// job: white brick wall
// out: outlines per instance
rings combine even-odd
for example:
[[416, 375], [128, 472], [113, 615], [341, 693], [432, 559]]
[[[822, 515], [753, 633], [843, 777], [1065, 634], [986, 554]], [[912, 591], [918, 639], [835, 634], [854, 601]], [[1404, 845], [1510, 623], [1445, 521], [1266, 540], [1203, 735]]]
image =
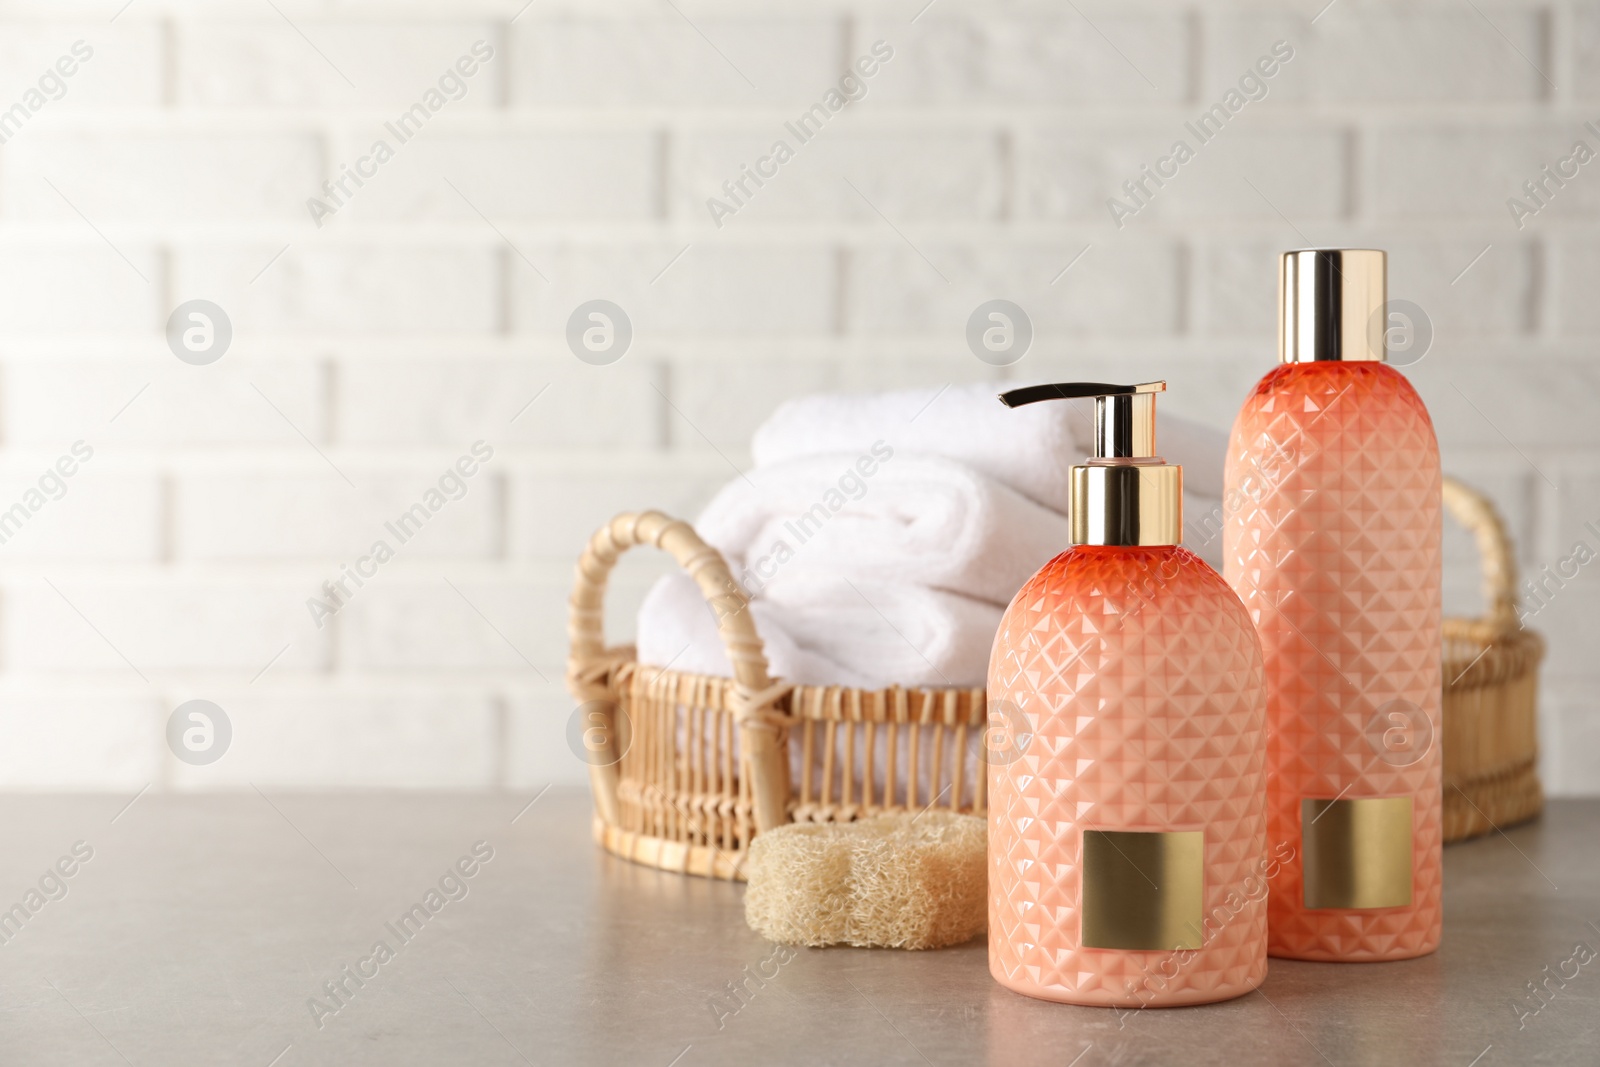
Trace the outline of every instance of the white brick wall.
[[[306, 109], [330, 109], [316, 118], [336, 118], [353, 110], [390, 114], [411, 101], [477, 39], [498, 43], [498, 23], [491, 20], [461, 21], [450, 19], [452, 5], [440, 3], [420, 18], [398, 14], [394, 20], [335, 21], [320, 17], [301, 27], [328, 58], [321, 58], [286, 20], [231, 21], [239, 13], [219, 4], [214, 19], [203, 10], [173, 20], [176, 40], [168, 61], [178, 103], [196, 108], [287, 109], [304, 116]], [[480, 82], [451, 108], [477, 111], [496, 108], [503, 98], [503, 78], [491, 73], [488, 92]]]
[[[1301, 244], [1374, 244], [1391, 250], [1391, 293], [1427, 309], [1437, 340], [1410, 374], [1434, 412], [1448, 469], [1490, 492], [1508, 519], [1525, 570], [1553, 565], [1600, 524], [1600, 162], [1585, 166], [1519, 229], [1505, 202], [1600, 125], [1600, 3], [1340, 0], [1329, 7], [1263, 0], [1061, 6], [1036, 0], [838, 1], [632, 0], [411, 0], [387, 5], [285, 0], [257, 11], [211, 0], [138, 0], [112, 21], [99, 0], [17, 0], [0, 17], [0, 114], [25, 103], [0, 149], [0, 510], [82, 439], [95, 454], [0, 552], [0, 789], [490, 787], [587, 780], [564, 740], [571, 703], [560, 688], [571, 565], [588, 533], [617, 510], [654, 506], [691, 516], [747, 458], [749, 431], [781, 399], [810, 389], [926, 385], [1000, 377], [1169, 378], [1169, 409], [1226, 426], [1248, 386], [1272, 364], [1274, 253]], [[1600, 564], [1568, 583], [1533, 623], [1550, 638], [1542, 729], [1552, 792], [1600, 793]], [[1295, 49], [1253, 100], [1119, 228], [1105, 206], [1281, 39]], [[480, 439], [495, 456], [319, 628], [305, 606]], [[718, 226], [707, 206], [881, 39], [893, 48], [852, 102]], [[319, 227], [305, 208], [480, 40], [495, 53]], [[998, 295], [1022, 304], [1037, 328], [1027, 359], [1001, 373], [969, 355], [962, 334], [972, 307]], [[163, 740], [171, 709], [193, 697], [220, 703], [235, 727], [229, 755], [209, 767], [179, 762]], [[599, 297], [626, 308], [635, 337], [621, 362], [595, 367], [573, 358], [563, 334], [576, 305]], [[214, 300], [232, 319], [232, 348], [208, 367], [178, 362], [164, 342], [168, 314], [188, 299]], [[607, 619], [617, 641], [663, 560], [627, 559]], [[1447, 609], [1473, 611], [1478, 585], [1470, 540], [1447, 535]], [[39, 80], [80, 39], [94, 50], [58, 92]]]
[[101, 227], [131, 222], [160, 224], [265, 221], [291, 224], [302, 218], [298, 192], [317, 183], [323, 168], [318, 140], [315, 136], [261, 132], [232, 133], [213, 129], [159, 131], [60, 132], [29, 126], [6, 145], [6, 165], [0, 191], [6, 217], [17, 222], [88, 220]]

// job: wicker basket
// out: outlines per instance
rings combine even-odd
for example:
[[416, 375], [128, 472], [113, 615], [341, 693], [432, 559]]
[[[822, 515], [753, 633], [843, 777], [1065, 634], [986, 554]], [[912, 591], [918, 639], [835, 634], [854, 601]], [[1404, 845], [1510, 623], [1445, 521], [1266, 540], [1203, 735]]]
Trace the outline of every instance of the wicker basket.
[[[619, 515], [594, 535], [578, 565], [570, 613], [568, 688], [583, 706], [596, 808], [595, 837], [611, 853], [661, 869], [739, 880], [746, 846], [755, 833], [789, 821], [850, 821], [871, 813], [930, 809], [983, 814], [987, 778], [981, 761], [986, 715], [983, 688], [864, 690], [790, 685], [772, 680], [744, 595], [718, 552], [704, 543], [688, 524], [656, 512]], [[641, 543], [664, 549], [695, 579], [715, 614], [735, 675], [732, 680], [638, 665], [630, 647], [604, 648], [602, 607], [607, 578], [622, 552]]]
[[[602, 846], [616, 855], [664, 870], [739, 880], [746, 847], [754, 833], [788, 822], [850, 821], [875, 812], [938, 809], [982, 815], [986, 809], [986, 710], [983, 688], [861, 689], [793, 685], [772, 679], [744, 595], [718, 552], [704, 543], [688, 524], [657, 512], [621, 514], [594, 534], [578, 565], [570, 613], [568, 687], [583, 708], [595, 803], [594, 832]], [[1481, 552], [1489, 614], [1480, 620], [1444, 620], [1444, 820], [1446, 841], [1467, 838], [1535, 816], [1544, 802], [1536, 771], [1535, 679], [1544, 641], [1517, 624], [1512, 553], [1503, 525], [1486, 498], [1447, 478], [1443, 496], [1449, 512], [1475, 534]], [[604, 647], [603, 600], [608, 576], [623, 551], [643, 543], [665, 550], [694, 578], [715, 614], [736, 677], [728, 679], [636, 664], [632, 647]]]
[[1442, 486], [1446, 510], [1475, 536], [1481, 559], [1487, 615], [1478, 619], [1445, 619], [1443, 625], [1443, 816], [1445, 841], [1463, 840], [1534, 817], [1543, 809], [1543, 795], [1537, 772], [1537, 674], [1545, 643], [1538, 633], [1522, 629], [1517, 616], [1513, 550], [1501, 519], [1485, 496], [1448, 477]]

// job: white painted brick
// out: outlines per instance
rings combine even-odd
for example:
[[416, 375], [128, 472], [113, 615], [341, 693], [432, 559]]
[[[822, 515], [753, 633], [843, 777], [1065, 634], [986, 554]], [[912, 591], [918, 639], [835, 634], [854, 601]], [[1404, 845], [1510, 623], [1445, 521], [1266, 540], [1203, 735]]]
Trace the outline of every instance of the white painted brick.
[[[876, 128], [844, 118], [802, 143], [794, 131], [781, 124], [734, 134], [687, 135], [675, 148], [672, 205], [675, 216], [690, 223], [735, 232], [760, 221], [836, 220], [879, 223], [879, 212], [897, 224], [924, 221], [985, 221], [999, 218], [1006, 194], [1006, 178], [1001, 168], [999, 138], [990, 131], [907, 132], [901, 125]], [[787, 163], [766, 162], [779, 141], [795, 154]], [[759, 167], [777, 173], [758, 187], [750, 176]]]
[[[894, 355], [882, 354], [870, 341], [862, 340], [856, 350], [840, 352], [839, 380], [841, 388], [852, 391], [885, 391], [932, 383], [934, 390], [946, 383], [959, 384], [982, 382], [1000, 383], [1008, 380], [1008, 371], [976, 360], [963, 344], [959, 350], [941, 348], [938, 353]], [[1024, 367], [1023, 374], [1027, 374], [1028, 363], [1024, 361], [1011, 370]]]
[[[785, 399], [808, 393], [835, 391], [841, 387], [838, 364], [832, 360], [790, 359], [779, 361], [755, 361], [747, 359], [683, 361], [672, 370], [673, 411], [669, 421], [670, 440], [675, 448], [698, 450], [713, 448], [741, 462], [755, 428]], [[727, 468], [729, 476], [737, 476], [732, 467]]]
[[0, 395], [7, 441], [52, 446], [79, 437], [113, 455], [121, 444], [177, 444], [199, 448], [220, 444], [267, 444], [316, 458], [299, 434], [325, 443], [326, 412], [319, 366], [311, 360], [260, 358], [230, 352], [214, 364], [193, 367], [176, 359], [162, 342], [151, 341], [149, 355], [137, 360], [110, 360], [94, 358], [16, 359], [3, 366], [6, 387]]
[[1593, 152], [1600, 143], [1583, 125], [1592, 116], [1575, 114], [1566, 121], [1523, 121], [1511, 127], [1441, 123], [1432, 128], [1413, 124], [1391, 127], [1375, 132], [1364, 152], [1365, 181], [1372, 210], [1380, 216], [1411, 222], [1459, 215], [1475, 226], [1500, 226], [1508, 239], [1520, 230], [1539, 233], [1564, 220], [1600, 210], [1600, 176], [1594, 163], [1580, 168], [1562, 189], [1549, 184], [1553, 192], [1535, 216], [1518, 219], [1506, 204], [1515, 197], [1531, 208], [1536, 206], [1523, 189], [1524, 183], [1542, 177], [1544, 165], [1554, 168], [1571, 153], [1575, 141], [1585, 140]]
[[961, 13], [933, 8], [910, 26], [901, 21], [866, 21], [855, 35], [858, 53], [867, 52], [873, 42], [883, 40], [896, 50], [869, 85], [873, 98], [918, 105], [983, 104], [1072, 104], [1185, 99], [1190, 78], [1188, 22], [1179, 15], [1146, 16], [1096, 15], [1092, 24], [1075, 13], [1064, 12], [1037, 17], [990, 11]]
[[1553, 306], [1556, 329], [1563, 334], [1591, 335], [1600, 331], [1600, 301], [1595, 300], [1595, 294], [1600, 291], [1600, 249], [1590, 240], [1567, 240], [1558, 245], [1555, 251], [1554, 290]]
[[515, 104], [596, 106], [611, 105], [659, 106], [682, 105], [741, 107], [763, 104], [814, 102], [836, 83], [843, 72], [838, 22], [823, 17], [773, 18], [735, 18], [695, 15], [693, 23], [673, 12], [604, 20], [584, 16], [542, 17], [532, 10], [513, 27], [512, 99]]
[[[206, 107], [365, 108], [399, 112], [433, 88], [449, 99], [446, 109], [479, 111], [494, 107], [500, 97], [506, 58], [491, 24], [479, 22], [334, 22], [298, 17], [293, 27], [267, 10], [261, 21], [180, 21], [176, 36], [176, 84], [179, 103]], [[441, 89], [439, 79], [463, 56], [472, 58], [462, 92], [450, 78]], [[480, 40], [495, 50], [486, 65], [471, 57], [471, 47]]]
[[[1533, 558], [1536, 562], [1555, 566], [1562, 559], [1572, 556], [1579, 541], [1600, 555], [1600, 487], [1600, 470], [1591, 454], [1581, 462], [1562, 464], [1566, 469], [1553, 466], [1548, 473], [1554, 478], [1557, 487], [1554, 491], [1555, 511], [1549, 534], [1540, 544]], [[1590, 582], [1600, 582], [1600, 565], [1580, 568], [1578, 580]]]
[[159, 220], [179, 223], [233, 219], [306, 220], [305, 200], [322, 181], [322, 153], [317, 137], [259, 132], [245, 136], [229, 132], [65, 134], [40, 131], [7, 146], [7, 163], [0, 186], [7, 218], [79, 220], [79, 212], [97, 227], [125, 220]]
[[264, 789], [390, 788], [473, 789], [494, 785], [496, 716], [494, 700], [470, 690], [433, 695], [345, 693], [315, 690], [262, 693], [223, 690], [204, 694], [227, 712], [233, 732], [228, 752], [214, 763], [198, 767], [171, 760], [175, 786], [184, 790], [259, 786]]
[[569, 723], [577, 708], [575, 701], [564, 691], [554, 686], [536, 688], [514, 694], [508, 703], [507, 787], [537, 790], [548, 784], [582, 786], [589, 785], [589, 765], [574, 755], [568, 740]]
[[[1540, 469], [1553, 468], [1546, 450], [1574, 446], [1591, 450], [1595, 443], [1594, 413], [1600, 394], [1600, 375], [1587, 357], [1525, 359], [1514, 344], [1495, 354], [1457, 354], [1448, 359], [1431, 357], [1403, 369], [1428, 407], [1442, 447], [1458, 445], [1490, 449], [1509, 457], [1519, 448], [1535, 465], [1546, 459]], [[1507, 367], [1515, 367], [1515, 374], [1507, 374]]]
[[1541, 773], [1547, 792], [1554, 796], [1577, 796], [1592, 797], [1600, 795], [1600, 762], [1594, 755], [1600, 751], [1600, 714], [1596, 714], [1592, 698], [1592, 684], [1570, 683], [1547, 685], [1541, 695]]
[[[0, 535], [6, 536], [0, 547], [0, 565], [49, 561], [154, 561], [161, 553], [161, 489], [159, 479], [149, 471], [108, 456], [104, 441], [84, 462], [70, 453], [71, 442], [63, 442], [59, 455], [38, 451], [34, 462], [26, 463], [19, 457], [9, 457], [0, 471]], [[5, 521], [19, 503], [27, 511], [35, 503], [40, 504], [19, 527]], [[63, 478], [64, 469], [74, 472]], [[87, 449], [95, 446], [84, 439]]]
[[[535, 683], [541, 673], [551, 686], [560, 686], [567, 648], [567, 601], [572, 586], [569, 573], [543, 580], [453, 580], [456, 590], [442, 578], [431, 582], [399, 581], [370, 586], [340, 614], [342, 653], [348, 666], [364, 670], [399, 672], [430, 669], [460, 671], [502, 670]], [[606, 607], [608, 639], [617, 644], [630, 639], [637, 609], [648, 587], [648, 581], [619, 576], [611, 585]]]
[[[1070, 243], [1011, 245], [917, 242], [922, 255], [902, 245], [855, 249], [851, 256], [845, 298], [847, 331], [869, 334], [910, 333], [942, 337], [953, 353], [965, 350], [966, 321], [980, 303], [1000, 297], [1019, 304], [1033, 321], [1035, 345], [1051, 334], [1149, 335], [1170, 332], [1176, 327], [1179, 300], [1177, 250], [1173, 245], [1125, 236], [1119, 239]], [[1088, 243], [1094, 246], [1062, 274]]]
[[1535, 64], [1549, 75], [1553, 69], [1543, 53], [1542, 13], [1528, 8], [1484, 7], [1481, 15], [1470, 8], [1443, 6], [1406, 10], [1375, 3], [1351, 3], [1345, 0], [1310, 24], [1317, 10], [1309, 7], [1303, 15], [1221, 11], [1208, 15], [1202, 36], [1206, 43], [1201, 98], [1213, 99], [1231, 87], [1282, 39], [1292, 45], [1295, 55], [1268, 84], [1268, 102], [1275, 106], [1310, 101], [1534, 101], [1548, 89]]
[[430, 582], [406, 581], [374, 585], [346, 608], [341, 618], [345, 662], [358, 669], [397, 671], [424, 669], [472, 670], [499, 669], [523, 673], [536, 680], [539, 673], [557, 684], [565, 653], [565, 616], [568, 581], [500, 581], [492, 583], [452, 578], [455, 589], [443, 578]]
[[323, 333], [388, 335], [420, 332], [451, 333], [491, 332], [497, 326], [498, 253], [489, 249], [403, 246], [311, 246], [294, 243], [273, 262], [282, 245], [194, 246], [180, 249], [175, 258], [175, 289], [180, 300], [203, 296], [221, 305], [232, 318], [236, 338], [243, 334]]
[[496, 226], [523, 219], [610, 221], [642, 221], [657, 215], [659, 140], [653, 131], [596, 132], [578, 131], [531, 134], [445, 134], [428, 131], [401, 145], [390, 132], [374, 126], [369, 137], [364, 129], [353, 129], [345, 139], [350, 162], [371, 148], [374, 137], [396, 147], [396, 155], [351, 199], [350, 212], [353, 219], [390, 221], [455, 220], [488, 227], [484, 215]]
[[[708, 241], [618, 247], [598, 246], [523, 249], [550, 281], [542, 283], [521, 260], [513, 258], [512, 319], [517, 332], [564, 333], [568, 318], [580, 304], [599, 297], [622, 306], [632, 321], [635, 346], [643, 347], [659, 334], [798, 334], [831, 332], [834, 323], [836, 256], [832, 249], [810, 245], [721, 245]], [[673, 262], [687, 244], [690, 249]]]
[[[493, 458], [485, 465], [472, 460], [473, 476], [462, 479], [446, 453], [431, 467], [418, 463], [405, 472], [347, 465], [343, 468], [356, 487], [326, 477], [326, 467], [312, 457], [317, 466], [300, 473], [239, 470], [191, 475], [178, 481], [175, 514], [177, 559], [246, 560], [309, 557], [351, 563], [381, 541], [400, 558], [486, 559], [496, 554], [500, 546], [501, 480]], [[420, 503], [429, 514], [424, 522], [410, 509]], [[437, 492], [438, 511], [431, 511], [426, 495]], [[460, 455], [469, 454], [463, 442]]]
[[1265, 367], [1276, 362], [1278, 255], [1286, 249], [1278, 243], [1266, 240], [1234, 240], [1214, 239], [1199, 243], [1193, 254], [1195, 266], [1191, 279], [1194, 330], [1200, 334], [1229, 337], [1254, 336], [1253, 350], [1259, 354]]
[[[1346, 203], [1344, 133], [1334, 128], [1285, 127], [1245, 111], [1221, 129], [1197, 130], [1177, 121], [1129, 134], [1124, 126], [1090, 132], [1080, 128], [1040, 127], [1024, 140], [1023, 204], [1030, 217], [1092, 220], [1116, 224], [1107, 203], [1111, 197], [1137, 212], [1131, 217], [1122, 214], [1119, 229], [1135, 228], [1156, 219], [1207, 220], [1220, 216], [1238, 216], [1276, 222], [1281, 214], [1296, 222], [1342, 215]], [[1166, 162], [1180, 142], [1195, 154], [1186, 163]], [[1136, 197], [1123, 184], [1143, 180], [1143, 191]], [[1141, 168], [1148, 166], [1157, 178], [1146, 178]], [[1163, 178], [1158, 167], [1176, 173]]]
[[1483, 238], [1440, 236], [1423, 240], [1374, 234], [1373, 244], [1388, 251], [1388, 293], [1391, 301], [1407, 300], [1421, 307], [1431, 321], [1436, 345], [1424, 359], [1447, 353], [1464, 338], [1516, 335], [1530, 330], [1533, 325], [1538, 273], [1536, 249], [1530, 244], [1505, 237], [1491, 230]]
[[8, 241], [0, 245], [0, 290], [5, 293], [5, 334], [9, 337], [32, 335], [143, 333], [154, 329], [158, 323], [159, 258], [148, 246], [119, 241], [120, 253], [85, 231], [85, 240], [58, 240], [46, 243]]
[[159, 778], [162, 744], [160, 708], [154, 695], [132, 696], [104, 693], [81, 695], [17, 692], [0, 696], [0, 781], [7, 790], [137, 791]]
[[1537, 771], [1543, 788], [1547, 796], [1563, 795], [1559, 778], [1558, 755], [1562, 749], [1558, 716], [1552, 711], [1555, 701], [1553, 687], [1547, 679], [1541, 678], [1538, 699], [1538, 712], [1536, 724], [1537, 746]]
[[[1458, 574], [1446, 574], [1442, 584], [1441, 597], [1444, 618], [1478, 618], [1484, 614], [1484, 603], [1481, 591], [1471, 580]], [[1447, 535], [1446, 542], [1448, 548], [1449, 539]]]
[[628, 511], [658, 510], [672, 516], [692, 521], [725, 483], [737, 476], [719, 457], [676, 455], [633, 460], [625, 467], [551, 467], [518, 472], [512, 480], [509, 540], [515, 557], [564, 564], [575, 561], [593, 533], [613, 516]]
[[314, 578], [298, 584], [161, 578], [117, 581], [56, 580], [45, 570], [36, 570], [37, 577], [55, 582], [54, 590], [42, 580], [10, 585], [3, 591], [4, 630], [0, 642], [6, 669], [12, 672], [60, 672], [105, 674], [127, 683], [137, 677], [123, 657], [148, 678], [165, 669], [236, 672], [245, 683], [267, 665], [286, 643], [291, 644], [272, 670], [325, 667], [329, 658], [328, 631], [313, 628], [303, 601], [317, 591]]
[[1600, 4], [1590, 3], [1573, 4], [1570, 40], [1572, 59], [1569, 69], [1573, 71], [1573, 92], [1576, 97], [1590, 100], [1600, 97]]
[[[1536, 289], [1535, 251], [1527, 242], [1510, 239], [1490, 228], [1482, 238], [1439, 238], [1423, 240], [1379, 232], [1352, 237], [1351, 245], [1383, 248], [1388, 254], [1389, 299], [1405, 300], [1422, 307], [1432, 325], [1435, 346], [1424, 359], [1446, 351], [1462, 338], [1524, 333], [1531, 326]], [[1218, 239], [1203, 242], [1196, 251], [1193, 278], [1195, 328], [1200, 333], [1226, 337], [1252, 335], [1264, 338], [1263, 352], [1275, 356], [1278, 258], [1286, 245], [1265, 240], [1233, 241]], [[1487, 244], [1493, 247], [1479, 259]]]
[[397, 358], [393, 360], [348, 360], [339, 366], [340, 431], [344, 440], [360, 443], [448, 445], [482, 439], [494, 446], [517, 444], [554, 448], [605, 448], [650, 447], [662, 440], [664, 399], [653, 386], [659, 376], [647, 353], [629, 353], [613, 366], [590, 366], [563, 350], [552, 354], [524, 357]]
[[[49, 100], [26, 125], [31, 128], [59, 110], [160, 104], [161, 98], [162, 33], [159, 25], [127, 21], [112, 26], [104, 22], [64, 23], [11, 22], [0, 25], [0, 100], [7, 109], [29, 90], [37, 90]], [[79, 40], [91, 54], [83, 61], [71, 51]], [[69, 61], [58, 66], [64, 56]], [[74, 71], [62, 77], [63, 70]]]
[[[1552, 591], [1544, 605], [1525, 604], [1524, 609], [1534, 608], [1537, 612], [1525, 620], [1525, 626], [1542, 634], [1547, 641], [1547, 654], [1541, 668], [1542, 677], [1553, 679], [1593, 678], [1594, 650], [1600, 646], [1600, 583], [1582, 573], [1578, 579], [1558, 588], [1552, 583]], [[1590, 548], [1596, 547], [1591, 539]]]

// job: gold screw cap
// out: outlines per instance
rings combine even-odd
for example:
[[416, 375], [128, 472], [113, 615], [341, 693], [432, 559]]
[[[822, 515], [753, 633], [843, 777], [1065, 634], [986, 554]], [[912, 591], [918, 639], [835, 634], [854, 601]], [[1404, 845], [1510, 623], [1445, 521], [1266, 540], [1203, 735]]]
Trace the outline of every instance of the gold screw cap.
[[1386, 253], [1377, 249], [1304, 249], [1285, 252], [1280, 257], [1279, 294], [1279, 358], [1282, 363], [1329, 361], [1381, 361], [1385, 360]]

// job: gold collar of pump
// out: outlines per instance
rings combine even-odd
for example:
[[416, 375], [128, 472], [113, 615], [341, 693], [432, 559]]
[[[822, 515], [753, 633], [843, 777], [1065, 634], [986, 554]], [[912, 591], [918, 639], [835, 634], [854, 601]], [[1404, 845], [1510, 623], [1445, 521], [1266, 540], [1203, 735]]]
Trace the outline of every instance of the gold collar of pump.
[[1155, 452], [1155, 394], [1166, 390], [1164, 381], [1125, 386], [1102, 383], [1066, 383], [1028, 387], [1000, 395], [1009, 408], [1044, 400], [1089, 397], [1095, 398], [1094, 458], [1071, 469], [1069, 526], [1074, 545], [1143, 546], [1178, 545], [1182, 538], [1182, 467], [1165, 463]]
[[1070, 536], [1074, 545], [1140, 546], [1178, 545], [1182, 538], [1182, 466], [1159, 463], [1152, 465], [1117, 464], [1073, 466], [1070, 476]]

